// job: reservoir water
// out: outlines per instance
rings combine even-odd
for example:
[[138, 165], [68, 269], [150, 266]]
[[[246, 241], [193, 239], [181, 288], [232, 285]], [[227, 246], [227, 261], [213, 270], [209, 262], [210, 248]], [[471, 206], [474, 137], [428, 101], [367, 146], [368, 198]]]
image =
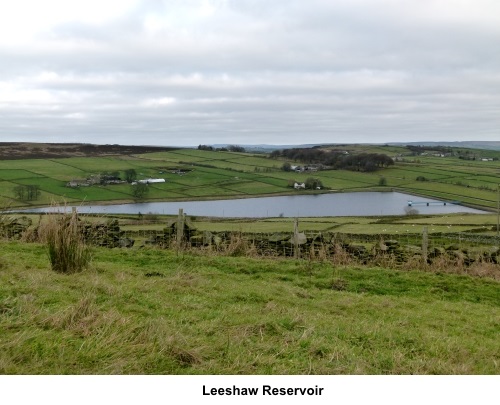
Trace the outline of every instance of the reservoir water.
[[[355, 193], [340, 193], [267, 197], [224, 200], [200, 201], [156, 202], [110, 205], [94, 205], [90, 204], [77, 206], [78, 212], [96, 214], [144, 214], [149, 213], [175, 215], [181, 207], [187, 215], [219, 217], [248, 218], [277, 217], [309, 217], [403, 215], [411, 202], [411, 208], [416, 209], [421, 214], [482, 213], [486, 212], [456, 204], [397, 192], [357, 192]], [[28, 209], [27, 212], [49, 212], [49, 208]]]

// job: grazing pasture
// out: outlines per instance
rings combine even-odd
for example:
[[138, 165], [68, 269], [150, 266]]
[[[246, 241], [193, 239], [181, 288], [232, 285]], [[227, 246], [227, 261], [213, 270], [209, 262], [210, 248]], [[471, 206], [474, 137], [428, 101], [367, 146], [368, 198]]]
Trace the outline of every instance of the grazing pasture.
[[[357, 153], [363, 152], [387, 154], [395, 159], [395, 165], [372, 172], [337, 170], [323, 170], [312, 172], [285, 172], [281, 168], [286, 161], [263, 154], [185, 149], [158, 151], [147, 153], [111, 154], [95, 156], [56, 157], [53, 150], [50, 158], [7, 160], [0, 161], [0, 195], [11, 207], [23, 207], [49, 204], [53, 200], [58, 202], [79, 203], [131, 202], [135, 200], [133, 192], [127, 184], [93, 184], [88, 187], [67, 187], [68, 181], [82, 180], [105, 173], [114, 173], [123, 178], [126, 170], [135, 169], [138, 179], [163, 178], [167, 183], [150, 185], [148, 193], [143, 198], [149, 201], [228, 198], [235, 197], [311, 193], [304, 190], [296, 191], [288, 185], [294, 181], [304, 182], [311, 177], [319, 178], [324, 188], [313, 192], [379, 190], [393, 190], [446, 200], [458, 200], [473, 207], [494, 210], [497, 203], [497, 188], [500, 181], [500, 160], [488, 161], [480, 160], [481, 151], [473, 151], [477, 156], [477, 160], [464, 160], [457, 157], [415, 156], [409, 155], [404, 147], [391, 147], [379, 145], [345, 145], [336, 149]], [[37, 185], [42, 193], [36, 201], [25, 201], [16, 199], [12, 191], [17, 185]], [[498, 159], [499, 152], [487, 151], [488, 156]]]

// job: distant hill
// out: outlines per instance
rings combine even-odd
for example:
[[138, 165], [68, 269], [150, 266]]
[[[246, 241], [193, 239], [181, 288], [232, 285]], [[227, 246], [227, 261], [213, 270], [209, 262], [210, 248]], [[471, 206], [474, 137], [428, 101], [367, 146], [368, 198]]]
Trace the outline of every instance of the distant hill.
[[410, 145], [421, 146], [445, 146], [449, 147], [479, 149], [500, 151], [500, 141], [456, 141], [454, 142], [408, 142], [392, 143], [388, 143], [389, 145], [398, 146]]
[[211, 144], [210, 146], [217, 148], [226, 148], [231, 145], [236, 145], [241, 146], [248, 151], [255, 151], [270, 152], [274, 150], [286, 149], [297, 148], [311, 148], [315, 146], [322, 145], [320, 144], [313, 144], [291, 145], [280, 145], [258, 144], [255, 145], [247, 144], [231, 143], [233, 144]]
[[[382, 143], [379, 145], [403, 146], [407, 145], [424, 146], [445, 146], [449, 147], [479, 149], [500, 151], [500, 141], [457, 141], [451, 142], [445, 141], [439, 142], [398, 142]], [[269, 152], [276, 150], [298, 148], [309, 148], [321, 146], [332, 146], [347, 145], [344, 143], [328, 143], [292, 145], [283, 145], [261, 144], [252, 145], [250, 144], [240, 144], [234, 143], [231, 145], [236, 145], [244, 147], [248, 151], [254, 151]], [[211, 146], [215, 148], [220, 148], [227, 147], [232, 144], [212, 144]], [[374, 145], [378, 143], [365, 143], [368, 144]]]

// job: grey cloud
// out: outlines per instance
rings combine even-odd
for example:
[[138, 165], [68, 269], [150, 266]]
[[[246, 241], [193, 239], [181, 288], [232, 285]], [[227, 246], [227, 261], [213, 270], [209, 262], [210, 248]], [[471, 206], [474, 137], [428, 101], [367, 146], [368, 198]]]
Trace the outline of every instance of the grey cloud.
[[494, 51], [500, 37], [495, 18], [472, 13], [470, 20], [454, 11], [447, 15], [426, 15], [439, 2], [411, 2], [415, 6], [404, 10], [398, 2], [357, 0], [347, 1], [213, 1], [204, 3], [192, 0], [188, 2], [174, 1], [142, 2], [127, 14], [105, 24], [66, 22], [53, 27], [28, 44], [16, 48], [0, 46], [0, 58], [10, 62], [0, 67], [0, 133], [3, 139], [60, 139], [113, 143], [185, 144], [236, 142], [245, 143], [302, 143], [305, 138], [313, 142], [421, 140], [498, 139], [500, 95], [500, 54]]

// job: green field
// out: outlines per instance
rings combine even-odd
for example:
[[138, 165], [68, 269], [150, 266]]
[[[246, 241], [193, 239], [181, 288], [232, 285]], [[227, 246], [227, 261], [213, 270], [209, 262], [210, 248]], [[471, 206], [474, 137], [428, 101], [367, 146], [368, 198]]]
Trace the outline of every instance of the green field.
[[464, 374], [498, 374], [500, 370], [500, 298], [498, 280], [461, 275], [391, 270], [381, 267], [358, 268], [318, 262], [199, 255], [154, 249], [122, 250], [94, 248], [91, 268], [79, 274], [64, 275], [53, 272], [49, 267], [46, 250], [42, 245], [2, 241], [0, 247], [0, 374], [7, 374], [288, 374]]
[[[339, 233], [370, 234], [405, 235], [408, 231], [412, 234], [421, 234], [423, 228], [427, 227], [430, 234], [437, 233], [448, 233], [476, 231], [481, 228], [485, 228], [483, 235], [496, 235], [495, 225], [497, 217], [493, 214], [453, 214], [451, 215], [438, 215], [413, 217], [409, 218], [404, 216], [378, 217], [336, 217], [300, 218], [299, 227], [301, 231], [334, 231]], [[295, 220], [288, 218], [225, 219], [219, 218], [189, 217], [195, 229], [217, 232], [226, 231], [263, 233], [282, 232], [293, 232]], [[175, 218], [171, 216], [154, 215], [155, 221], [143, 221], [132, 215], [114, 215], [113, 218], [117, 218], [123, 230], [162, 230], [168, 221]], [[31, 216], [36, 222], [37, 216]]]
[[[390, 147], [379, 145], [350, 145], [344, 147], [352, 153], [359, 152], [385, 153], [397, 160], [393, 166], [370, 173], [341, 170], [327, 170], [310, 173], [285, 172], [280, 169], [285, 161], [271, 158], [264, 154], [223, 152], [183, 149], [138, 155], [49, 159], [28, 159], [0, 161], [0, 195], [10, 207], [22, 207], [46, 205], [52, 201], [76, 203], [87, 202], [129, 202], [135, 200], [129, 185], [116, 185], [70, 188], [65, 185], [70, 181], [82, 179], [112, 171], [118, 172], [123, 178], [125, 170], [135, 169], [139, 178], [164, 178], [167, 183], [151, 186], [146, 199], [152, 201], [162, 201], [192, 199], [209, 199], [267, 195], [295, 194], [306, 192], [292, 190], [287, 184], [293, 180], [303, 182], [309, 177], [320, 178], [325, 188], [317, 192], [339, 191], [394, 190], [446, 200], [458, 200], [467, 205], [495, 211], [497, 204], [497, 188], [500, 181], [500, 152], [474, 150], [478, 160], [463, 160], [456, 157], [408, 156], [408, 150], [402, 147]], [[37, 185], [42, 193], [37, 200], [26, 201], [17, 199], [13, 190], [18, 185]], [[484, 155], [498, 160], [484, 162], [479, 158]], [[385, 178], [385, 186], [379, 186], [381, 178]], [[185, 170], [182, 174], [175, 173], [176, 169]], [[418, 181], [419, 176], [426, 181]]]

